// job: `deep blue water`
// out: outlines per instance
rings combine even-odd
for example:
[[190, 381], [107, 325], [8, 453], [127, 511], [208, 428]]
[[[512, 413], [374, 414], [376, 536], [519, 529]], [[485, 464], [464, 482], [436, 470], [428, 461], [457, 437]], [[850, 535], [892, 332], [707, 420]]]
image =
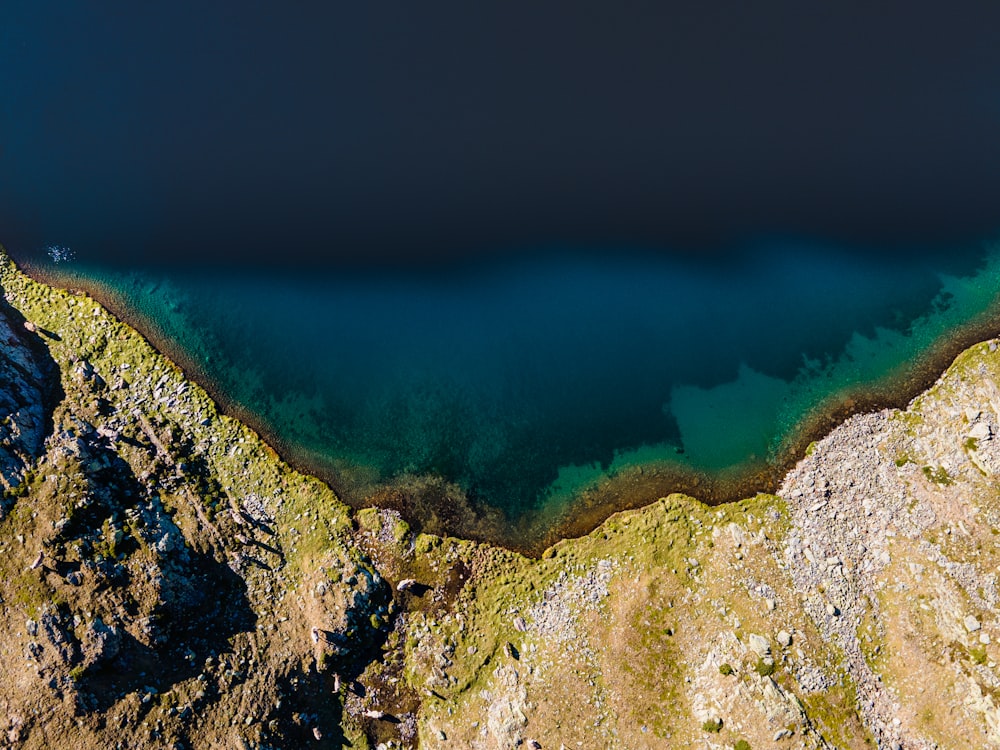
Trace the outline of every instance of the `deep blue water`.
[[723, 267], [630, 255], [576, 256], [565, 253], [431, 274], [346, 273], [124, 272], [88, 266], [81, 258], [54, 268], [66, 279], [112, 291], [117, 305], [158, 343], [194, 365], [215, 391], [248, 411], [286, 450], [329, 472], [365, 476], [368, 484], [409, 474], [438, 476], [460, 485], [477, 503], [503, 509], [512, 522], [555, 504], [569, 504], [577, 493], [629, 466], [676, 462], [709, 475], [778, 458], [782, 442], [825, 398], [846, 388], [878, 385], [989, 307], [1000, 288], [1000, 263], [983, 248], [962, 248], [908, 266], [888, 257], [844, 252], [836, 248], [775, 242]]

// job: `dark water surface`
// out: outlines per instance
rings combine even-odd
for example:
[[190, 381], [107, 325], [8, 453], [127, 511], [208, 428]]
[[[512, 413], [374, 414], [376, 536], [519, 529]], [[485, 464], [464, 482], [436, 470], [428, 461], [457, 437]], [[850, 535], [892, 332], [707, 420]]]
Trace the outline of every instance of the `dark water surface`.
[[1000, 271], [1000, 257], [981, 247], [960, 249], [908, 265], [893, 258], [775, 242], [740, 261], [719, 267], [639, 256], [585, 257], [559, 253], [432, 274], [294, 273], [124, 271], [90, 266], [80, 260], [34, 268], [52, 281], [91, 290], [133, 323], [298, 462], [328, 478], [349, 500], [400, 505], [432, 527], [485, 536], [519, 547], [586, 527], [620, 507], [639, 504], [670, 490], [686, 489], [712, 501], [741, 496], [772, 487], [784, 468], [835, 419], [863, 407], [904, 402], [939, 372], [959, 347], [992, 331]]
[[[0, 15], [0, 242], [46, 279], [91, 290], [298, 464], [325, 477], [347, 500], [400, 506], [431, 529], [488, 537], [521, 548], [585, 529], [613, 511], [679, 488], [712, 502], [772, 487], [805, 445], [851, 411], [904, 402], [932, 379], [963, 343], [994, 334], [998, 265], [977, 242], [1000, 231], [1000, 109], [996, 92], [1000, 3], [962, 14], [936, 3], [879, 4], [860, 21], [851, 7], [806, 8], [802, 3], [675, 4], [539, 3], [332, 3], [325, 0], [145, 3], [2, 0]], [[49, 244], [68, 245], [77, 260], [45, 266]], [[827, 243], [758, 240], [793, 235]]]

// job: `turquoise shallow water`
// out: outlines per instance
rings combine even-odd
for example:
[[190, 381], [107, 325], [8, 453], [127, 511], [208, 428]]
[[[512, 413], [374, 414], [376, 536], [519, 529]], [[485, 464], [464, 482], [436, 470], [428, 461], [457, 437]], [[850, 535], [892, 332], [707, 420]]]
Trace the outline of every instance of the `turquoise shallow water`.
[[979, 247], [907, 264], [893, 258], [777, 243], [722, 267], [632, 256], [595, 258], [562, 255], [434, 273], [282, 273], [125, 271], [89, 266], [81, 259], [48, 268], [60, 282], [97, 290], [160, 346], [178, 357], [218, 394], [245, 413], [287, 452], [362, 495], [382, 482], [417, 476], [440, 477], [459, 486], [476, 506], [499, 509], [511, 528], [530, 516], [571, 512], [575, 496], [631, 469], [660, 464], [710, 477], [788, 460], [787, 447], [800, 428], [848, 390], [890, 397], [927, 374], [914, 371], [943, 340], [984, 315], [1000, 290], [1000, 257]]

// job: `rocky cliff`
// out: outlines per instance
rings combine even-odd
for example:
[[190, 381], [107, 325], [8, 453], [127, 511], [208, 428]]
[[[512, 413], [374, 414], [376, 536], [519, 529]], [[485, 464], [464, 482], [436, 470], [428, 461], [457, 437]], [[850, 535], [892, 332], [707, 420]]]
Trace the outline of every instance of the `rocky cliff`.
[[87, 297], [34, 283], [4, 258], [0, 264], [0, 485], [0, 746], [35, 748], [322, 748], [641, 748], [1000, 747], [1000, 661], [997, 577], [1000, 568], [1000, 354], [994, 341], [971, 348], [905, 412], [887, 411], [853, 418], [812, 446], [776, 494], [712, 508], [678, 494], [612, 517], [586, 537], [560, 542], [536, 560], [484, 544], [414, 533], [395, 511], [346, 508], [327, 486], [290, 468], [251, 430], [218, 412], [208, 396], [129, 328]]

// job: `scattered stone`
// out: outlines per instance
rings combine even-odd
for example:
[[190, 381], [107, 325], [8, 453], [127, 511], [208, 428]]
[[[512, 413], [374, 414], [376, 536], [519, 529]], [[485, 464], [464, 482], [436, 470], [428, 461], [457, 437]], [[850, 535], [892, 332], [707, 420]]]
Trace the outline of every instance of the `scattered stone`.
[[792, 638], [791, 634], [784, 630], [778, 632], [776, 637], [778, 642], [782, 647], [786, 648], [791, 646], [792, 642]]
[[981, 625], [977, 618], [971, 615], [967, 615], [964, 620], [964, 625], [967, 631], [971, 633], [975, 632], [980, 630]]
[[985, 632], [981, 632], [979, 636], [979, 642], [983, 645], [988, 645], [991, 643], [991, 639], [989, 635]]
[[750, 634], [749, 639], [749, 646], [758, 656], [763, 657], [767, 656], [771, 650], [769, 639], [759, 634]]
[[364, 716], [372, 719], [379, 720], [384, 720], [388, 716], [385, 712], [375, 709], [366, 709], [363, 713]]
[[44, 551], [39, 551], [38, 555], [29, 567], [31, 570], [35, 570], [39, 568], [42, 564], [44, 559]]
[[318, 727], [313, 727], [312, 731], [314, 738], [318, 741], [323, 740], [323, 734]]
[[417, 583], [416, 579], [408, 578], [399, 581], [396, 587], [400, 592], [409, 590], [413, 588]]
[[522, 617], [518, 616], [513, 619], [513, 627], [519, 632], [526, 632], [527, 626], [525, 621]]

